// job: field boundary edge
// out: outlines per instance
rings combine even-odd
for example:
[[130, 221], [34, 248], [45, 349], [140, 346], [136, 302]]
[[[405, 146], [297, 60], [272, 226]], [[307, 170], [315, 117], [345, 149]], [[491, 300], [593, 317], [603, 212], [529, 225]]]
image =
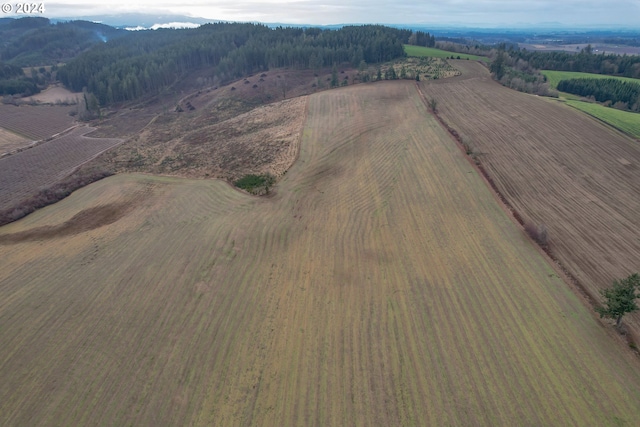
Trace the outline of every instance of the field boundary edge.
[[[467, 161], [479, 174], [488, 185], [499, 204], [509, 217], [513, 218], [528, 239], [541, 255], [545, 257], [563, 280], [591, 309], [594, 319], [599, 320], [595, 315], [595, 309], [602, 306], [594, 294], [587, 289], [566, 267], [553, 253], [549, 245], [543, 247], [524, 231], [525, 224], [521, 214], [517, 211], [500, 191], [492, 178], [479, 160], [472, 159], [466, 152], [460, 134], [453, 128], [435, 111], [430, 107], [429, 103], [418, 82], [416, 82], [415, 86], [421, 100], [426, 108], [436, 119], [441, 126], [448, 132]], [[614, 334], [623, 337], [629, 348], [636, 356], [640, 357], [639, 345], [640, 339], [627, 328], [624, 333]], [[600, 325], [604, 326], [603, 321], [598, 321]]]

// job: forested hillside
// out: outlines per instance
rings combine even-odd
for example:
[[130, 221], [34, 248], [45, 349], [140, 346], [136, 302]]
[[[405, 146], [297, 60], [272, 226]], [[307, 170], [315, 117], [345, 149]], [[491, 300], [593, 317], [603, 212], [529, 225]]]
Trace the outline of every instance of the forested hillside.
[[[37, 93], [48, 85], [55, 77], [55, 70], [58, 64], [68, 61], [97, 44], [102, 44], [107, 40], [127, 34], [125, 30], [119, 30], [105, 25], [84, 21], [72, 21], [52, 24], [49, 19], [40, 17], [27, 17], [18, 19], [0, 18], [0, 96], [8, 95], [27, 96]], [[25, 75], [22, 67], [31, 68]]]
[[53, 24], [46, 18], [32, 17], [17, 19], [0, 20], [0, 61], [23, 67], [36, 67], [55, 64], [69, 60], [96, 44], [102, 43], [106, 40], [125, 34], [125, 30], [119, 30], [105, 25], [84, 21], [72, 21]]
[[288, 67], [300, 69], [318, 69], [336, 64], [349, 63], [357, 67], [363, 60], [367, 63], [378, 63], [404, 56], [403, 43], [407, 43], [413, 32], [375, 25], [349, 26], [336, 30], [289, 28], [278, 27], [274, 29], [258, 24], [216, 23], [204, 25], [195, 29], [145, 31], [130, 33], [123, 37], [97, 46], [79, 56], [58, 71], [58, 77], [66, 86], [75, 91], [86, 89], [97, 97], [101, 105], [137, 99], [144, 94], [157, 92], [177, 81], [184, 73], [203, 67], [212, 67], [212, 80], [222, 83], [274, 67]]

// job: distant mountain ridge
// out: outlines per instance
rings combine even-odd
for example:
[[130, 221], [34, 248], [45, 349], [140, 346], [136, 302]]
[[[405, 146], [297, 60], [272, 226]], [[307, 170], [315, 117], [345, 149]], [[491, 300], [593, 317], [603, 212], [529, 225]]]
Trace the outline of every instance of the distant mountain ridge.
[[78, 20], [89, 21], [99, 23], [120, 29], [140, 27], [151, 28], [155, 25], [169, 24], [174, 23], [190, 23], [200, 25], [215, 22], [227, 22], [222, 20], [201, 18], [182, 15], [167, 14], [122, 13], [124, 14], [96, 15], [92, 15], [76, 17], [68, 17], [52, 18], [51, 20], [55, 22], [60, 22]]
[[107, 25], [86, 21], [53, 22], [47, 18], [39, 17], [26, 17], [18, 19], [7, 18], [0, 20], [0, 62], [8, 63], [20, 67], [36, 67], [44, 65], [52, 65], [69, 60], [98, 43], [124, 35], [125, 31]]

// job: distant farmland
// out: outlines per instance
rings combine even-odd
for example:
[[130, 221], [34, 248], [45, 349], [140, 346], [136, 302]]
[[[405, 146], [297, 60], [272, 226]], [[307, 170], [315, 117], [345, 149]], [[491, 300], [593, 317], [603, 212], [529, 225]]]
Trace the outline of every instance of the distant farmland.
[[5, 425], [258, 425], [632, 425], [640, 416], [640, 367], [637, 357], [617, 344], [553, 270], [501, 207], [446, 131], [429, 115], [414, 82], [404, 81], [352, 86], [310, 95], [299, 158], [268, 199], [246, 196], [222, 182], [122, 174], [90, 185], [57, 204], [0, 229], [0, 411]]
[[461, 53], [447, 51], [439, 49], [420, 46], [404, 45], [404, 49], [408, 56], [421, 57], [448, 58], [464, 59], [488, 62], [489, 58], [480, 56]]

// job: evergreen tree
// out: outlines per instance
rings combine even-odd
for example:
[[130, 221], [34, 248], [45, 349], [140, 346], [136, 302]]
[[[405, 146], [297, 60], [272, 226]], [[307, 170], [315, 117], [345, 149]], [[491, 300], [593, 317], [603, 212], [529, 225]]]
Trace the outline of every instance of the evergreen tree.
[[501, 80], [504, 75], [506, 71], [506, 55], [504, 51], [500, 50], [495, 60], [491, 64], [490, 71], [495, 74], [497, 80]]
[[337, 68], [335, 64], [334, 64], [332, 69], [331, 82], [331, 87], [337, 87], [339, 84]]

